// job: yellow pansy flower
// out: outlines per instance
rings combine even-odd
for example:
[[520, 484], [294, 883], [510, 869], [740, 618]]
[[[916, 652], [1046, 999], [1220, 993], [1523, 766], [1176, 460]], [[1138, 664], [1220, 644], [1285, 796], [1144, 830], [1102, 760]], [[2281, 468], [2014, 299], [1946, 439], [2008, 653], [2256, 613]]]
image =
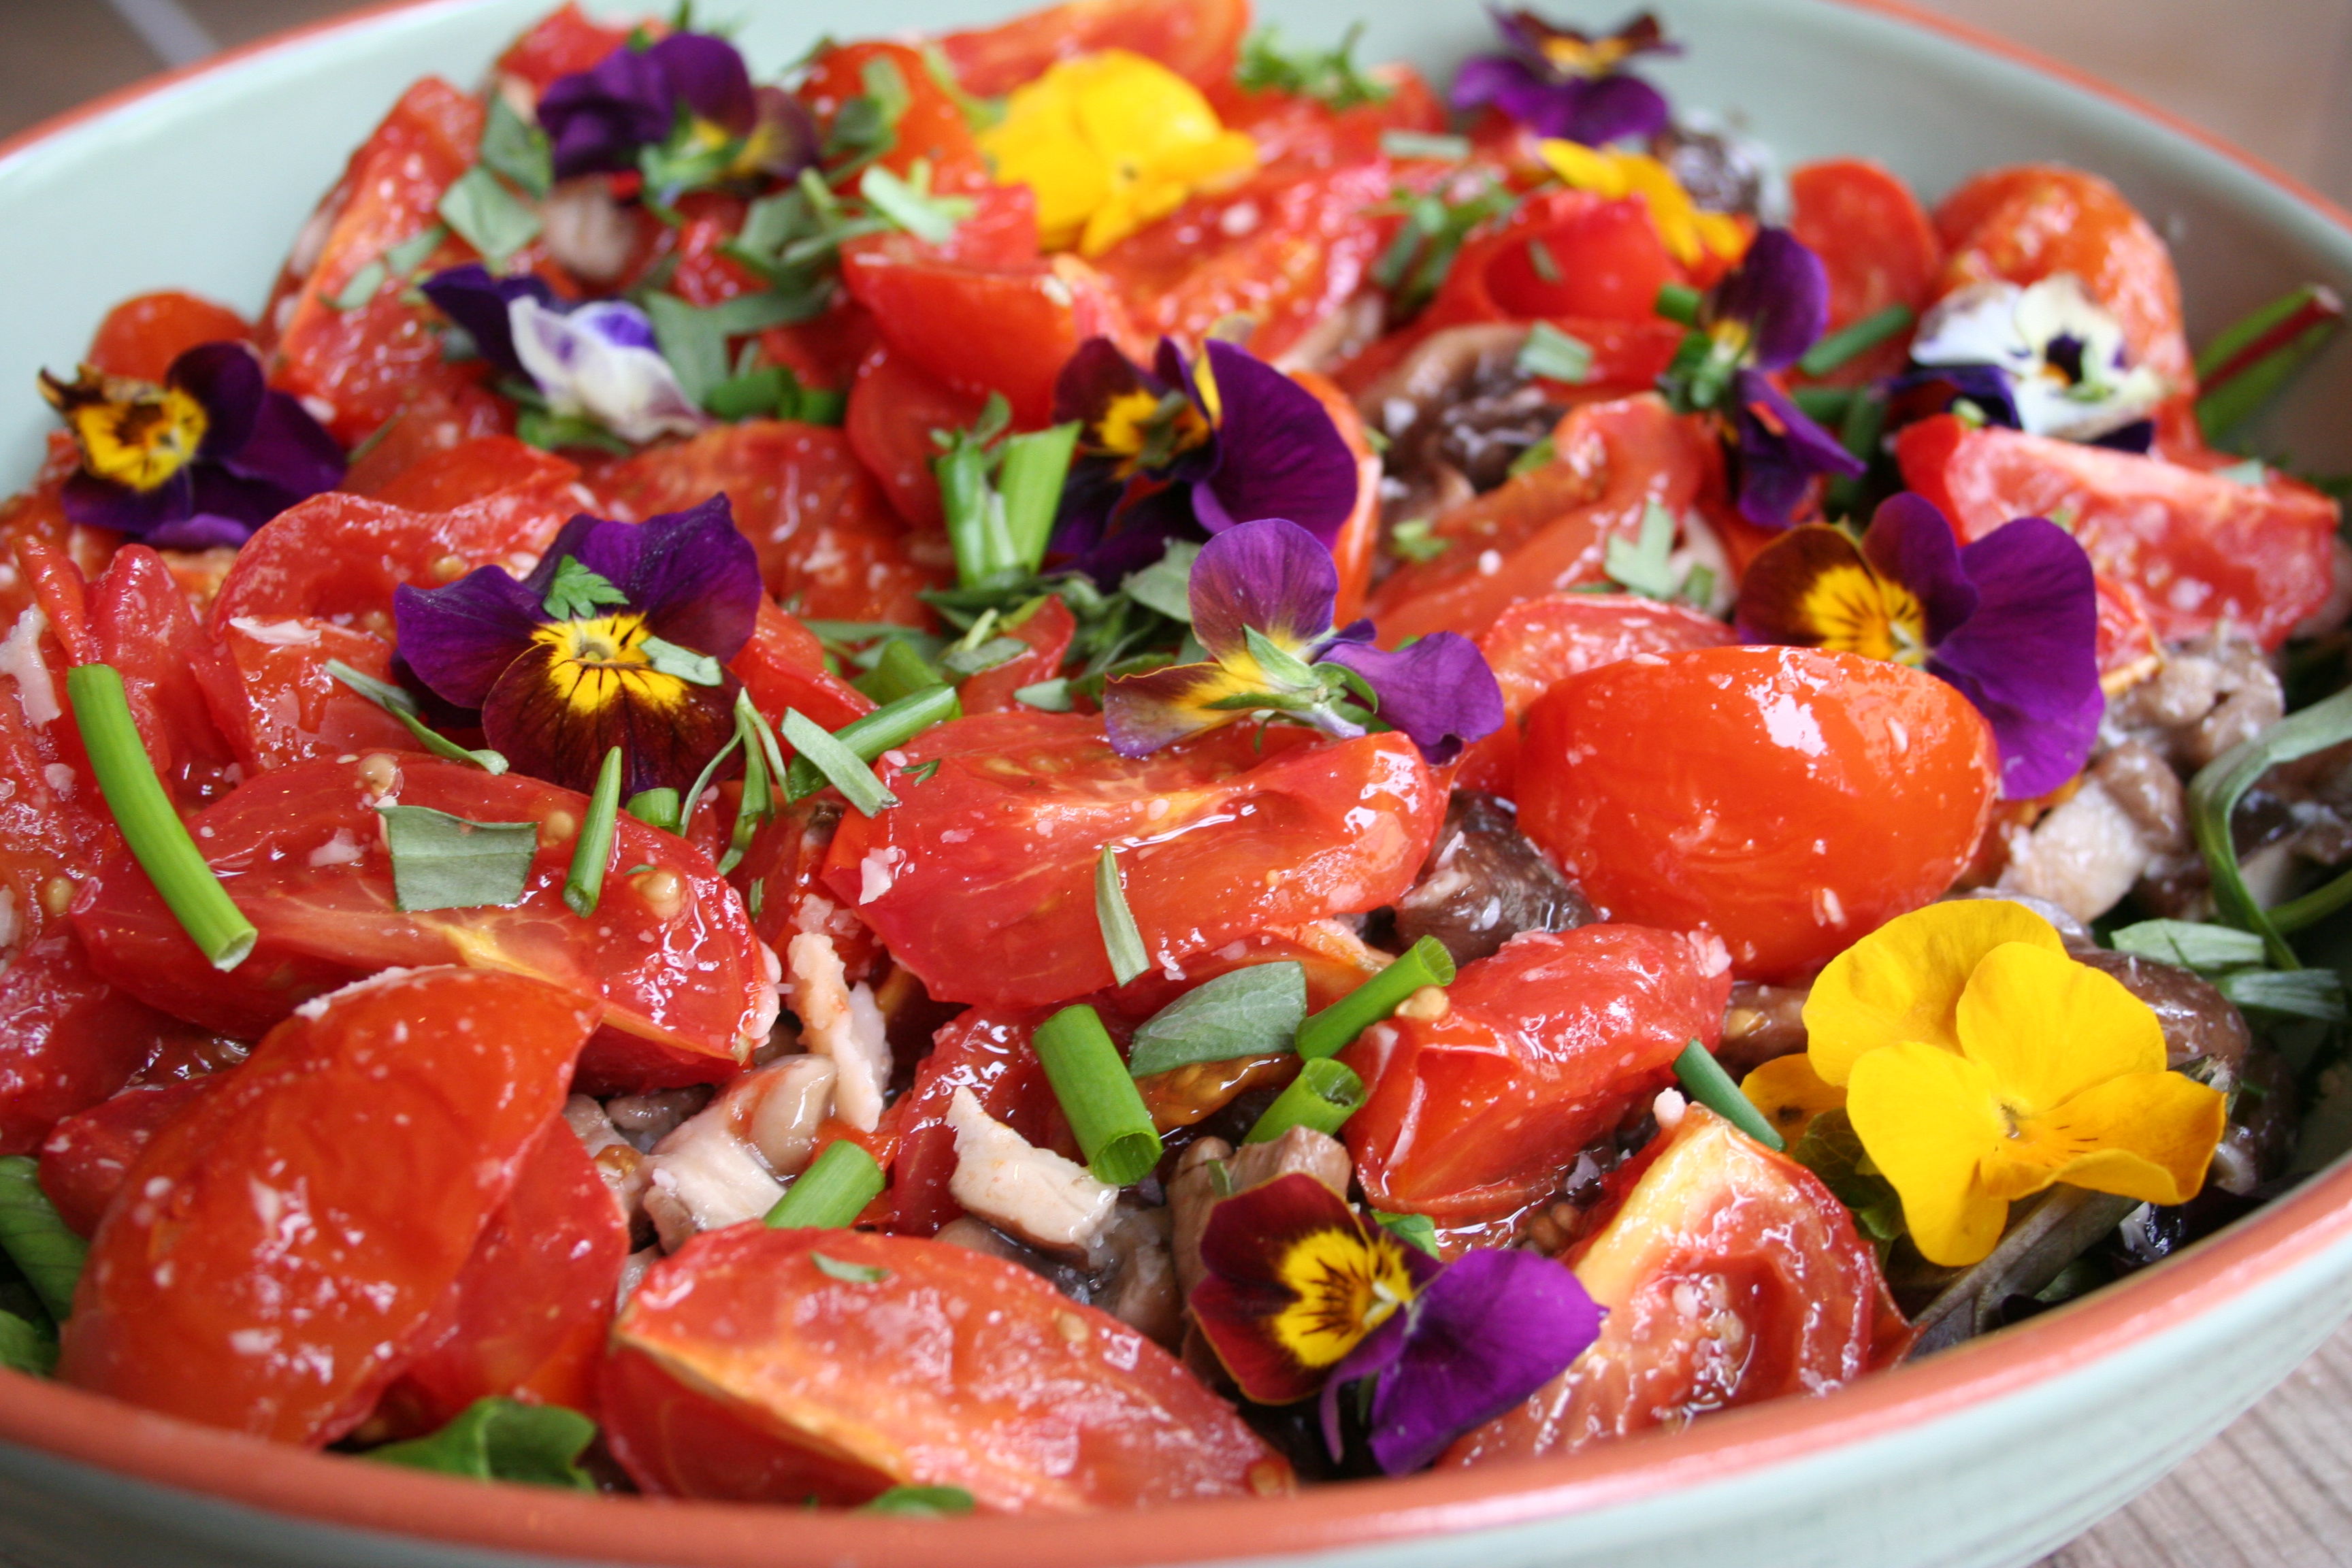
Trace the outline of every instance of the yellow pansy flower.
[[1076, 247], [1091, 257], [1173, 210], [1196, 190], [1232, 182], [1257, 167], [1257, 148], [1247, 133], [1226, 130], [1200, 89], [1161, 65], [1129, 51], [1113, 49], [1063, 61], [1009, 95], [1004, 118], [979, 139], [1002, 183], [1028, 184], [1036, 195], [1041, 239], [1050, 248]]
[[1810, 1064], [1823, 1084], [1844, 1087], [1846, 1111], [1864, 1147], [1902, 1199], [1906, 1221], [1921, 1255], [1938, 1265], [1964, 1266], [1986, 1257], [2002, 1233], [2009, 1203], [2060, 1182], [2166, 1205], [2185, 1202], [2199, 1190], [2227, 1118], [2224, 1095], [2168, 1069], [2161, 1028], [2151, 1010], [2113, 978], [2068, 956], [2054, 929], [2021, 906], [1999, 900], [1951, 900], [1898, 918], [1830, 963], [1805, 1007]]
[[1665, 164], [1645, 154], [1590, 147], [1563, 139], [1545, 139], [1538, 143], [1538, 153], [1546, 164], [1564, 184], [1612, 200], [1633, 195], [1643, 201], [1663, 243], [1674, 258], [1686, 267], [1697, 263], [1707, 251], [1730, 260], [1741, 256], [1748, 240], [1746, 229], [1733, 216], [1701, 211]]
[[1815, 1116], [1845, 1106], [1846, 1097], [1843, 1088], [1822, 1080], [1806, 1053], [1801, 1051], [1769, 1060], [1751, 1071], [1740, 1084], [1742, 1093], [1762, 1113], [1787, 1147], [1792, 1148], [1802, 1139]]

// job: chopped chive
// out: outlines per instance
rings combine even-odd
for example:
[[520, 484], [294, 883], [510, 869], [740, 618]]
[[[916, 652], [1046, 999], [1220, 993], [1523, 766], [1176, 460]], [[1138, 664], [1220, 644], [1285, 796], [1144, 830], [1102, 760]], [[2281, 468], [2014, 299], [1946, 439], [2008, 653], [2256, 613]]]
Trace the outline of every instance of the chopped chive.
[[1688, 326], [1696, 327], [1702, 296], [1699, 290], [1682, 284], [1667, 283], [1660, 287], [1654, 302], [1654, 313], [1661, 317]]
[[640, 792], [628, 799], [622, 807], [629, 815], [652, 826], [675, 835], [682, 827], [680, 793], [667, 785]]
[[1096, 904], [1104, 943], [1117, 983], [1124, 984], [1152, 966], [1124, 893], [1123, 882], [1113, 847], [1105, 845], [1098, 858], [1096, 879]]
[[51, 1376], [58, 1357], [58, 1345], [53, 1331], [45, 1323], [39, 1323], [5, 1310], [0, 1310], [0, 1367], [38, 1377]]
[[1777, 1152], [1785, 1149], [1785, 1141], [1707, 1049], [1697, 1039], [1690, 1040], [1674, 1064], [1677, 1076], [1691, 1099], [1717, 1113], [1755, 1142]]
[[887, 1184], [885, 1175], [870, 1152], [854, 1142], [841, 1138], [825, 1148], [763, 1217], [769, 1228], [843, 1228], [850, 1226]]
[[1388, 966], [1328, 1007], [1309, 1016], [1297, 1033], [1298, 1054], [1308, 1058], [1330, 1058], [1351, 1043], [1364, 1029], [1385, 1018], [1422, 987], [1448, 985], [1454, 977], [1456, 968], [1450, 954], [1435, 938], [1424, 936]]
[[1835, 370], [1864, 352], [1910, 328], [1916, 319], [1910, 306], [1897, 302], [1885, 307], [1818, 340], [1800, 359], [1798, 368], [1810, 376], [1820, 376]]
[[1015, 689], [1013, 699], [1023, 705], [1042, 711], [1070, 712], [1074, 705], [1068, 679], [1057, 677]]
[[919, 784], [928, 782], [937, 772], [940, 764], [940, 759], [934, 758], [926, 761], [907, 771], [904, 777], [911, 783]]
[[1361, 1079], [1346, 1065], [1326, 1057], [1303, 1061], [1299, 1074], [1268, 1108], [1242, 1141], [1245, 1143], [1272, 1142], [1295, 1127], [1304, 1126], [1326, 1134], [1334, 1134], [1364, 1102], [1367, 1091]]
[[256, 927], [237, 908], [205, 860], [164, 792], [131, 716], [121, 676], [109, 665], [94, 664], [75, 667], [68, 675], [68, 698], [100, 789], [130, 848], [181, 925], [216, 970], [233, 970], [250, 954], [258, 938]]
[[623, 776], [622, 748], [616, 745], [608, 750], [591, 795], [586, 817], [581, 826], [563, 895], [566, 904], [583, 919], [593, 913], [599, 902], [602, 886], [612, 854]]
[[871, 671], [852, 683], [866, 695], [885, 705], [940, 684], [940, 675], [906, 637], [884, 637]]
[[394, 273], [404, 277], [415, 271], [446, 238], [448, 231], [444, 225], [435, 222], [384, 252], [383, 258]]
[[379, 259], [371, 261], [354, 272], [330, 303], [337, 311], [350, 311], [368, 304], [389, 279], [390, 273], [384, 262]]
[[[748, 693], [739, 691], [736, 711], [736, 727], [728, 742], [716, 752], [693, 782], [685, 796], [677, 801], [667, 830], [682, 837], [687, 834], [694, 815], [718, 771], [730, 754], [745, 743], [743, 710], [749, 701]], [[635, 809], [635, 798], [627, 809], [646, 820]]]
[[2218, 439], [2253, 414], [2288, 382], [2343, 326], [2344, 304], [2332, 289], [2316, 284], [2304, 287], [2252, 312], [2223, 331], [2198, 358], [2196, 369], [2200, 393], [2195, 406], [2200, 428], [2209, 439]]
[[537, 850], [537, 823], [476, 822], [427, 807], [384, 805], [376, 808], [383, 820], [393, 871], [395, 908], [404, 912], [511, 906], [522, 900]]
[[1022, 639], [1007, 636], [996, 636], [970, 646], [960, 644], [945, 652], [940, 661], [943, 672], [960, 680], [1008, 663], [1030, 651], [1030, 645]]
[[324, 668], [332, 679], [374, 703], [400, 721], [425, 751], [445, 760], [473, 765], [493, 774], [503, 774], [509, 765], [502, 754], [493, 750], [467, 750], [423, 724], [414, 698], [400, 687], [366, 675], [339, 659], [330, 659]]
[[[873, 775], [864, 765], [937, 724], [961, 716], [961, 701], [953, 687], [935, 683], [868, 713], [827, 736], [870, 779]], [[831, 774], [793, 731], [788, 715], [786, 737], [800, 752], [786, 773], [786, 798], [796, 801], [822, 790]], [[874, 812], [861, 806], [866, 816]]]
[[1523, 375], [1556, 381], [1573, 385], [1582, 384], [1591, 379], [1594, 359], [1593, 350], [1587, 342], [1542, 321], [1531, 328], [1516, 358], [1516, 369]]
[[[898, 803], [896, 796], [888, 792], [856, 752], [795, 710], [786, 710], [782, 737], [798, 753], [791, 766], [795, 770], [806, 765], [836, 789], [861, 815], [870, 817]], [[796, 800], [803, 797], [788, 781], [786, 797]]]
[[1032, 1044], [1093, 1174], [1108, 1184], [1124, 1187], [1139, 1180], [1155, 1167], [1163, 1152], [1160, 1136], [1119, 1053], [1093, 1006], [1079, 1005], [1062, 1009], [1035, 1029]]
[[768, 762], [772, 745], [761, 742], [766, 724], [746, 693], [739, 693], [737, 739], [751, 737], [744, 752], [745, 773], [728, 847], [717, 867], [722, 876], [731, 872], [743, 859], [759, 827], [775, 815], [774, 777]]
[[1841, 425], [1856, 395], [1855, 389], [1842, 387], [1821, 387], [1808, 386], [1792, 389], [1790, 398], [1807, 417], [1827, 427], [1835, 427]]
[[76, 1286], [89, 1248], [86, 1242], [68, 1227], [37, 1182], [38, 1163], [28, 1156], [0, 1157], [0, 1248], [24, 1277], [53, 1321], [62, 1323], [69, 1317]]
[[819, 1271], [830, 1278], [847, 1283], [878, 1283], [886, 1281], [891, 1277], [890, 1270], [877, 1266], [858, 1264], [834, 1258], [824, 1253], [812, 1251], [810, 1259]]
[[1549, 247], [1539, 237], [1528, 240], [1526, 250], [1528, 260], [1539, 279], [1547, 283], [1556, 284], [1561, 281], [1562, 275], [1558, 262]]
[[1391, 159], [1425, 159], [1454, 163], [1465, 161], [1473, 151], [1470, 140], [1465, 136], [1391, 130], [1381, 132], [1381, 148], [1383, 154]]
[[477, 163], [446, 189], [436, 208], [440, 219], [479, 252], [495, 270], [541, 231], [543, 224], [541, 215], [512, 195], [488, 168]]
[[1043, 559], [1067, 478], [1081, 426], [1074, 420], [1041, 431], [1012, 437], [1005, 441], [998, 484], [1003, 508], [1003, 527], [1013, 552], [1012, 565], [1023, 572], [1034, 572]]

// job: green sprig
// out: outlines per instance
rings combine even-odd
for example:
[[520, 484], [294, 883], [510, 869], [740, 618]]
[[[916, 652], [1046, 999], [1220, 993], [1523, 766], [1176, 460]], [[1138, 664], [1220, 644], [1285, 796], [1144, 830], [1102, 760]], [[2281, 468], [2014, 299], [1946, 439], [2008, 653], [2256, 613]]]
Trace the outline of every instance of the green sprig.
[[565, 903], [583, 919], [595, 912], [613, 851], [624, 772], [622, 748], [615, 744], [606, 753], [589, 799], [586, 816], [581, 826], [563, 893]]

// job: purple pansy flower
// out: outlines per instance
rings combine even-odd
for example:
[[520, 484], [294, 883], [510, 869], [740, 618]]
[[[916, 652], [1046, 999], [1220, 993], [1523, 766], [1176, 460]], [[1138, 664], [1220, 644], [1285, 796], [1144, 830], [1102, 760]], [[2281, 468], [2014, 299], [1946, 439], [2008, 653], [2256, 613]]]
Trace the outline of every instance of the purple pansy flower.
[[1163, 338], [1151, 370], [1135, 365], [1106, 337], [1084, 342], [1059, 374], [1054, 417], [1081, 423], [1080, 447], [1064, 493], [1051, 547], [1108, 584], [1160, 558], [1166, 538], [1215, 534], [1248, 521], [1277, 517], [1290, 520], [1328, 547], [1356, 506], [1358, 462], [1319, 400], [1288, 376], [1234, 345], [1213, 339], [1196, 361]]
[[421, 286], [425, 296], [471, 338], [479, 353], [503, 374], [532, 382], [554, 414], [591, 420], [629, 442], [642, 444], [666, 434], [693, 434], [708, 423], [658, 349], [650, 321], [639, 308], [622, 300], [566, 303], [539, 277], [496, 278], [477, 262], [437, 272]]
[[1793, 529], [1759, 552], [1742, 581], [1736, 616], [1740, 637], [1749, 642], [1837, 648], [1921, 668], [1960, 689], [1990, 723], [2000, 750], [2003, 797], [2028, 800], [2056, 789], [2081, 770], [2090, 752], [2105, 706], [2096, 661], [2096, 593], [2092, 565], [2078, 542], [2044, 518], [2020, 518], [1962, 547], [1941, 511], [1925, 498], [1906, 492], [1883, 502], [1859, 544], [1841, 530], [1816, 524]]
[[550, 138], [555, 176], [636, 169], [642, 149], [662, 146], [682, 133], [683, 152], [702, 151], [719, 155], [716, 174], [768, 174], [788, 178], [813, 163], [816, 142], [814, 122], [799, 100], [773, 87], [754, 87], [740, 54], [726, 39], [681, 31], [641, 49], [624, 44], [590, 69], [560, 78], [540, 96], [536, 118]]
[[1383, 1470], [1393, 1475], [1425, 1468], [1459, 1435], [1508, 1409], [1569, 1367], [1597, 1339], [1603, 1312], [1568, 1268], [1551, 1258], [1525, 1250], [1475, 1250], [1445, 1266], [1376, 1225], [1368, 1225], [1342, 1197], [1305, 1173], [1291, 1173], [1222, 1200], [1212, 1209], [1200, 1244], [1204, 1278], [1191, 1298], [1194, 1321], [1246, 1397], [1263, 1404], [1296, 1403], [1320, 1391], [1323, 1430], [1336, 1455], [1340, 1446], [1339, 1390], [1349, 1382], [1373, 1377], [1369, 1447]]
[[61, 502], [72, 522], [128, 533], [157, 547], [191, 550], [240, 545], [257, 528], [296, 502], [335, 487], [342, 479], [347, 459], [333, 437], [289, 394], [268, 388], [258, 355], [245, 342], [219, 342], [194, 346], [173, 360], [162, 385], [103, 374], [86, 363], [70, 384], [41, 372], [42, 394], [65, 419], [81, 452], [81, 468], [66, 480]]
[[1239, 524], [1213, 537], [1193, 563], [1188, 586], [1193, 635], [1210, 657], [1208, 662], [1172, 666], [1107, 681], [1102, 703], [1110, 742], [1122, 755], [1141, 756], [1192, 733], [1262, 712], [1283, 713], [1341, 737], [1361, 735], [1366, 728], [1339, 709], [1352, 692], [1372, 698], [1380, 721], [1411, 737], [1432, 765], [1441, 765], [1504, 723], [1505, 710], [1496, 679], [1475, 644], [1455, 633], [1439, 631], [1392, 652], [1373, 647], [1368, 620], [1337, 630], [1331, 623], [1339, 583], [1328, 547], [1290, 521], [1267, 519]]
[[697, 508], [631, 524], [579, 515], [565, 525], [530, 575], [519, 581], [496, 567], [480, 568], [441, 589], [397, 588], [394, 602], [399, 654], [429, 689], [458, 708], [478, 710], [487, 739], [519, 772], [586, 792], [612, 745], [625, 749], [626, 794], [662, 786], [685, 791], [733, 732], [737, 679], [723, 668], [751, 636], [762, 593], [755, 552], [735, 528], [728, 499], [719, 494]]
[[1599, 146], [1627, 139], [1647, 140], [1667, 129], [1671, 116], [1665, 99], [1645, 80], [1622, 72], [1627, 61], [1643, 53], [1677, 53], [1679, 47], [1665, 40], [1657, 19], [1647, 12], [1633, 17], [1612, 34], [1594, 36], [1554, 26], [1531, 11], [1491, 14], [1508, 52], [1468, 59], [1456, 76], [1452, 96], [1453, 107], [1464, 110], [1491, 105], [1538, 135]]

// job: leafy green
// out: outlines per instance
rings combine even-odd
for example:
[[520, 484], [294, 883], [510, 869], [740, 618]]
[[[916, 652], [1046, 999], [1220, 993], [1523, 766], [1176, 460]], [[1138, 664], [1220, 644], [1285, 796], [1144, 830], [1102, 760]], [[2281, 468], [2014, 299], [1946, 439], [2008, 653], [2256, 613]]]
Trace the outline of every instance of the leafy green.
[[1844, 1110], [1837, 1109], [1815, 1114], [1802, 1137], [1788, 1151], [1790, 1159], [1812, 1171], [1853, 1213], [1858, 1228], [1874, 1239], [1888, 1242], [1905, 1232], [1900, 1198], [1866, 1153]]
[[1464, 162], [1471, 155], [1473, 145], [1468, 137], [1451, 134], [1436, 134], [1402, 130], [1391, 130], [1381, 132], [1381, 145], [1383, 154], [1392, 160], [1424, 159], [1451, 163]]
[[2249, 931], [2207, 923], [2170, 920], [2150, 920], [2116, 930], [2107, 939], [2112, 949], [2205, 973], [2263, 964], [2266, 951], [2260, 936]]
[[717, 658], [649, 635], [641, 639], [638, 646], [653, 669], [690, 684], [705, 687], [719, 687], [724, 680], [723, 668]]
[[855, 1283], [879, 1283], [890, 1279], [890, 1271], [884, 1268], [839, 1260], [823, 1253], [813, 1251], [810, 1255], [811, 1262], [823, 1274], [840, 1281]]
[[1364, 28], [1362, 23], [1352, 24], [1335, 48], [1320, 49], [1308, 46], [1285, 48], [1278, 27], [1267, 26], [1252, 33], [1244, 42], [1234, 79], [1238, 86], [1252, 91], [1270, 90], [1312, 98], [1337, 110], [1387, 101], [1395, 89], [1364, 74], [1352, 57]]
[[[1423, 563], [1436, 559], [1452, 547], [1452, 541], [1433, 535], [1433, 520], [1425, 516], [1404, 519], [1391, 528], [1387, 546], [1391, 553], [1408, 562]], [[1523, 463], [1531, 468], [1552, 460], [1551, 437], [1546, 437], [1512, 464], [1513, 470], [1520, 470]]]
[[971, 196], [934, 195], [929, 189], [930, 169], [927, 160], [918, 160], [904, 179], [878, 163], [870, 166], [861, 174], [857, 190], [873, 212], [897, 227], [931, 245], [944, 245], [953, 237], [960, 220], [971, 216], [977, 206]]
[[437, 215], [452, 230], [478, 250], [494, 270], [541, 232], [543, 225], [541, 216], [516, 197], [488, 168], [477, 163], [449, 186], [436, 205]]
[[596, 1424], [586, 1416], [562, 1406], [523, 1404], [509, 1398], [488, 1397], [478, 1401], [439, 1430], [425, 1436], [380, 1447], [365, 1453], [368, 1459], [486, 1481], [502, 1480], [593, 1492], [594, 1481], [576, 1462], [597, 1435]]
[[1523, 375], [1551, 380], [1573, 385], [1583, 384], [1591, 377], [1594, 352], [1588, 343], [1543, 321], [1534, 325], [1517, 356], [1516, 368]]
[[1294, 962], [1251, 965], [1212, 979], [1170, 1004], [1136, 1029], [1129, 1045], [1129, 1069], [1139, 1078], [1188, 1065], [1289, 1052], [1306, 1016], [1307, 1004], [1303, 965]]
[[1664, 601], [1678, 596], [1683, 584], [1672, 574], [1671, 558], [1675, 531], [1675, 522], [1664, 508], [1654, 500], [1646, 504], [1638, 539], [1631, 542], [1620, 535], [1612, 535], [1606, 541], [1603, 569], [1609, 578], [1630, 592]]
[[380, 805], [392, 861], [396, 907], [404, 912], [511, 906], [521, 900], [537, 851], [539, 827], [536, 823], [478, 823], [423, 806]]
[[970, 1491], [952, 1486], [898, 1486], [887, 1489], [861, 1506], [859, 1511], [905, 1517], [940, 1517], [959, 1516], [971, 1513], [976, 1504]]
[[2272, 912], [2261, 909], [2245, 882], [2231, 833], [2231, 816], [2240, 799], [2270, 767], [2301, 758], [2352, 738], [2352, 689], [2347, 689], [2291, 715], [2208, 764], [2191, 782], [2188, 794], [2192, 830], [2211, 876], [2216, 909], [2223, 920], [2262, 937], [2273, 968], [2287, 972], [2303, 966], [2284, 935], [2352, 900], [2352, 872]]
[[88, 1252], [87, 1243], [67, 1226], [38, 1183], [37, 1161], [26, 1156], [0, 1157], [0, 1246], [29, 1285], [52, 1321], [62, 1323], [70, 1314], [75, 1289]]
[[403, 689], [363, 674], [340, 660], [330, 659], [325, 667], [330, 677], [376, 704], [400, 721], [425, 750], [440, 758], [482, 768], [492, 774], [503, 773], [509, 765], [502, 754], [493, 750], [468, 750], [424, 725], [415, 700]]
[[389, 269], [382, 258], [368, 263], [354, 272], [330, 302], [333, 309], [342, 312], [356, 310], [369, 303], [390, 278]]
[[551, 142], [545, 132], [516, 112], [501, 93], [489, 93], [488, 105], [479, 147], [479, 162], [532, 196], [545, 197], [553, 184]]
[[1372, 269], [1373, 281], [1391, 296], [1391, 320], [1400, 321], [1418, 312], [1436, 292], [1470, 233], [1486, 221], [1501, 218], [1516, 209], [1522, 198], [1500, 184], [1489, 181], [1456, 197], [1398, 188], [1384, 210], [1403, 215], [1405, 222]]
[[2281, 391], [2343, 328], [2344, 306], [2332, 289], [2313, 283], [2272, 301], [2225, 328], [2199, 355], [2196, 367], [2200, 395], [2195, 407], [2201, 430], [2209, 440], [2219, 442]]
[[1415, 1213], [1392, 1214], [1374, 1211], [1372, 1216], [1376, 1222], [1403, 1241], [1433, 1258], [1442, 1258], [1433, 1219], [1426, 1215]]
[[883, 786], [866, 762], [834, 735], [795, 710], [786, 710], [782, 736], [798, 753], [794, 763], [806, 762], [844, 795], [852, 806], [868, 817], [898, 804], [898, 798]]
[[1067, 712], [1072, 710], [1074, 705], [1068, 679], [1057, 677], [1015, 689], [1012, 695], [1014, 700], [1025, 706], [1041, 711]]
[[593, 618], [601, 609], [626, 605], [627, 593], [568, 553], [559, 561], [541, 606], [555, 620], [563, 621]]
[[1128, 575], [1121, 582], [1121, 590], [1136, 602], [1173, 620], [1190, 626], [1192, 616], [1189, 593], [1192, 570], [1203, 546], [1194, 542], [1171, 538], [1167, 542], [1160, 559]]
[[48, 1327], [5, 1310], [0, 1310], [0, 1367], [37, 1376], [47, 1376], [53, 1372], [58, 1353], [57, 1337]]

